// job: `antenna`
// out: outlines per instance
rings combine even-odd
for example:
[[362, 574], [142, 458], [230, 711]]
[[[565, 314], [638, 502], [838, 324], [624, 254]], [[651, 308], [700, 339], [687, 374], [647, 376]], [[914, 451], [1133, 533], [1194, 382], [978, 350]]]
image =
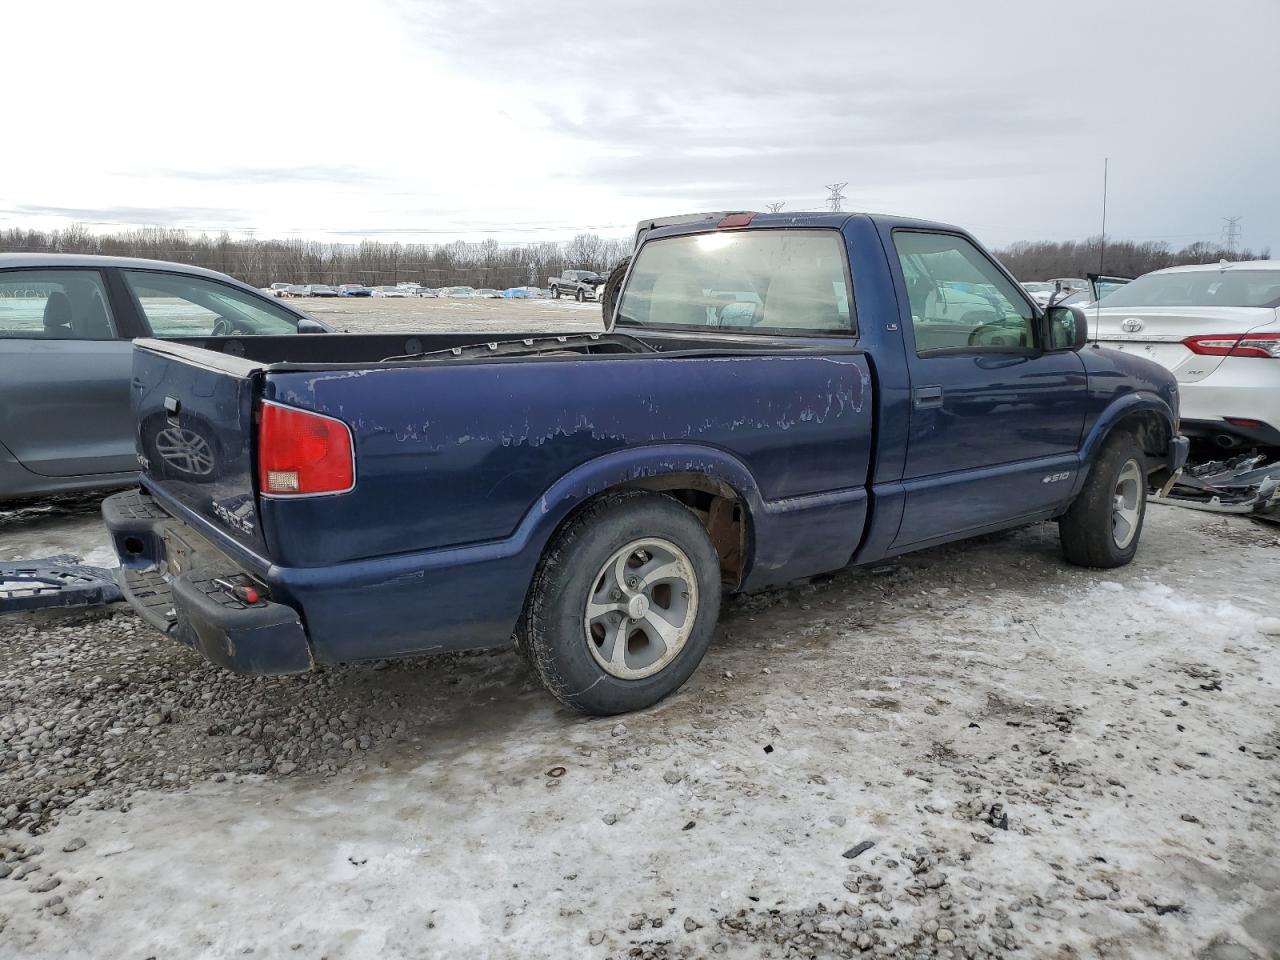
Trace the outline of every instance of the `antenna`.
[[785, 204], [784, 202], [772, 202], [765, 205], [771, 213], [778, 213]]
[[1109, 158], [1104, 158], [1104, 172], [1102, 198], [1102, 216], [1100, 242], [1100, 246], [1099, 265], [1098, 270], [1100, 274], [1104, 272], [1104, 265], [1106, 241], [1106, 219], [1107, 203]]
[[847, 197], [841, 192], [848, 184], [848, 180], [844, 182], [829, 184], [825, 185], [830, 192], [827, 201], [831, 212], [842, 212], [842, 207], [841, 202]]
[[1240, 223], [1242, 216], [1223, 217], [1222, 239], [1229, 255], [1234, 255], [1237, 244], [1241, 238], [1242, 230]]

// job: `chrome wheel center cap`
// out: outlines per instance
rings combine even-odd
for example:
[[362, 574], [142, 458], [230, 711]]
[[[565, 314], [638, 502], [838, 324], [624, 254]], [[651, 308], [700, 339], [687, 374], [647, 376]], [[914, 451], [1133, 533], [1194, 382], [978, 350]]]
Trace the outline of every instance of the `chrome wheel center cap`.
[[633, 620], [639, 620], [644, 618], [648, 613], [650, 604], [646, 596], [640, 594], [631, 597], [628, 603], [628, 617]]

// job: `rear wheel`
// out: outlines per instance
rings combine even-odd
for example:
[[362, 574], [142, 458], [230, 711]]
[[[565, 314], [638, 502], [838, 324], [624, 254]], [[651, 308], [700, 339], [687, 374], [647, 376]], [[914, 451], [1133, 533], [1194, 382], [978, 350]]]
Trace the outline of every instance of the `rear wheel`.
[[554, 285], [551, 289], [551, 292], [553, 299], [560, 299], [560, 289]]
[[585, 292], [582, 288], [578, 288], [575, 293], [575, 300], [580, 303], [585, 302]]
[[582, 510], [553, 538], [534, 577], [517, 639], [543, 685], [564, 704], [586, 713], [606, 715], [628, 712], [652, 705], [679, 688], [695, 670], [711, 642], [720, 604], [720, 567], [706, 530], [692, 512], [671, 498], [642, 491], [626, 491], [604, 496]]
[[1064, 554], [1069, 561], [1080, 565], [1098, 568], [1115, 568], [1129, 563], [1136, 553], [1145, 515], [1147, 487], [1144, 451], [1134, 434], [1125, 432], [1112, 435], [1093, 465], [1084, 487], [1071, 506], [1059, 521], [1060, 537]]

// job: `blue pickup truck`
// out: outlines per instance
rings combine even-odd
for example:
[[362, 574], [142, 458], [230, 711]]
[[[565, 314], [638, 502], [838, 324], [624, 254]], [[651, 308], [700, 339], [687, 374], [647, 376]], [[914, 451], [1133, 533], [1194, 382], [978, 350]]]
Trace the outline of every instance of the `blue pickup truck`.
[[[1096, 568], [1128, 564], [1137, 549], [1148, 488], [1173, 476], [1185, 459], [1174, 377], [1156, 363], [1089, 345], [1079, 308], [1041, 308], [968, 233], [953, 227], [883, 215], [740, 213], [645, 224], [604, 332], [563, 336], [404, 334], [137, 341], [132, 384], [142, 488], [106, 499], [103, 510], [122, 564], [122, 589], [144, 618], [221, 666], [247, 673], [298, 672], [322, 665], [517, 643], [550, 693], [584, 713], [613, 714], [646, 707], [683, 685], [711, 643], [721, 598], [1010, 527], [1056, 519], [1067, 560]], [[161, 435], [192, 437], [200, 457], [154, 442]]]

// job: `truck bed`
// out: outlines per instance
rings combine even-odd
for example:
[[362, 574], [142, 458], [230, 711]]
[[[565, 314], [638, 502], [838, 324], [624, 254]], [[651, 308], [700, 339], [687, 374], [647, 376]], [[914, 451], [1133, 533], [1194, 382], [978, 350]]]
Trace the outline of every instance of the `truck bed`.
[[[738, 490], [751, 511], [752, 568], [744, 574], [748, 585], [765, 585], [846, 564], [862, 535], [872, 434], [871, 371], [866, 355], [846, 343], [776, 342], [721, 336], [514, 338], [474, 344], [474, 337], [438, 335], [264, 337], [216, 343], [137, 341], [133, 384], [145, 489], [166, 511], [188, 522], [248, 572], [277, 584], [278, 592], [313, 591], [307, 610], [325, 610], [324, 624], [308, 628], [389, 656], [428, 620], [452, 634], [447, 646], [492, 642], [496, 622], [510, 627], [550, 526], [598, 490], [676, 473], [702, 485], [720, 483]], [[341, 419], [352, 430], [356, 478], [351, 490], [333, 496], [264, 496], [255, 482], [255, 423], [262, 403], [276, 403]], [[366, 625], [347, 622], [344, 594], [373, 584], [413, 616], [382, 643], [364, 644]], [[476, 621], [476, 603], [448, 612], [474, 590], [471, 563], [509, 566], [510, 591], [490, 589], [482, 603], [498, 619]], [[176, 431], [208, 452], [211, 468], [199, 476], [165, 456], [158, 439]]]

